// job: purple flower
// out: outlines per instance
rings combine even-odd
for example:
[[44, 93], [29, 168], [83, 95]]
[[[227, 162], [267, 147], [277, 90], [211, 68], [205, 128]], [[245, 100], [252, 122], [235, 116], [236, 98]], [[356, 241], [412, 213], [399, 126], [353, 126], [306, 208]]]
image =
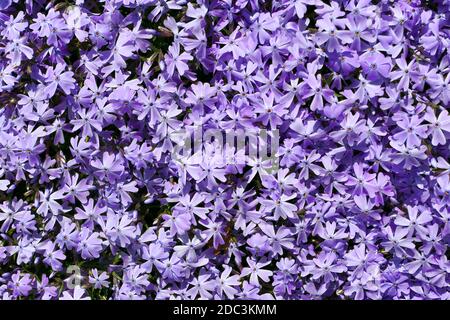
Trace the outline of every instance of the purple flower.
[[85, 297], [86, 292], [84, 289], [79, 286], [77, 286], [69, 293], [68, 291], [64, 291], [62, 297], [61, 295], [60, 300], [91, 300], [90, 297], [86, 296]]
[[30, 275], [31, 274], [25, 274], [21, 275], [20, 271], [18, 271], [12, 275], [10, 280], [8, 284], [8, 288], [11, 290], [14, 297], [27, 296], [28, 296], [31, 290], [32, 290], [32, 286], [31, 285], [33, 280]]
[[450, 297], [448, 252], [450, 205], [450, 114], [449, 1], [369, 1], [280, 0], [267, 5], [257, 1], [103, 1], [92, 7], [93, 1], [78, 0], [70, 7], [56, 1], [0, 1], [0, 266], [0, 298], [5, 299], [446, 299]]
[[250, 284], [257, 285], [259, 285], [259, 279], [260, 279], [264, 282], [269, 282], [270, 278], [273, 274], [273, 272], [272, 271], [263, 269], [263, 267], [267, 266], [270, 262], [271, 261], [260, 262], [262, 261], [257, 262], [251, 259], [252, 258], [247, 258], [246, 262], [247, 260], [248, 267], [244, 267], [240, 275], [242, 277], [246, 277], [244, 276], [250, 275]]
[[63, 252], [63, 251], [55, 248], [55, 243], [48, 242], [39, 246], [39, 250], [44, 250], [43, 254], [44, 258], [43, 262], [48, 265], [55, 271], [61, 271], [63, 266], [62, 261], [66, 259], [66, 257]]
[[432, 137], [432, 141], [431, 142], [433, 146], [435, 146], [446, 143], [446, 138], [444, 132], [450, 132], [450, 117], [447, 110], [443, 110], [437, 118], [435, 114], [430, 108], [426, 114], [425, 113], [424, 119], [429, 122], [429, 129], [431, 133]]
[[64, 91], [65, 94], [69, 94], [71, 90], [75, 88], [75, 80], [73, 79], [74, 73], [71, 71], [65, 71], [65, 66], [62, 64], [58, 64], [53, 68], [48, 68], [46, 74], [43, 76], [46, 81], [46, 87], [45, 92], [48, 96], [52, 97], [55, 93], [58, 87], [59, 88]]
[[188, 53], [184, 52], [180, 54], [180, 44], [176, 44], [172, 46], [168, 49], [169, 54], [167, 61], [167, 71], [170, 77], [171, 76], [172, 76], [176, 70], [179, 75], [182, 77], [189, 68], [186, 62], [192, 60], [192, 56]]
[[102, 242], [97, 235], [100, 235], [96, 232], [91, 233], [88, 229], [82, 229], [79, 234], [79, 240], [77, 246], [77, 250], [81, 255], [82, 259], [89, 259], [98, 258], [102, 249]]
[[240, 280], [239, 282], [240, 276], [238, 275], [234, 275], [230, 276], [232, 269], [228, 266], [224, 266], [225, 270], [221, 273], [220, 277], [218, 280], [218, 293], [223, 299], [225, 296], [229, 299], [233, 299], [238, 292], [238, 289], [235, 288], [240, 285]]
[[93, 275], [89, 276], [89, 283], [93, 284], [94, 288], [96, 289], [100, 289], [104, 287], [109, 287], [109, 283], [108, 281], [109, 277], [106, 272], [101, 272], [103, 273], [99, 274], [97, 269], [92, 269], [92, 274]]

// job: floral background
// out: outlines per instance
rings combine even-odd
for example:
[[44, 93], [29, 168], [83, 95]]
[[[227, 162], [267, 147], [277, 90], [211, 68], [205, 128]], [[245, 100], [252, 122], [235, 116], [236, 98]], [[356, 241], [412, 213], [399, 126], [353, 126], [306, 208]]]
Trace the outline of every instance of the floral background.
[[[449, 245], [450, 166], [449, 162], [450, 114], [450, 1], [288, 0], [275, 1], [249, 0], [110, 0], [90, 1], [0, 0], [0, 298], [10, 299], [448, 299], [450, 280]], [[251, 158], [246, 164], [218, 161], [216, 140], [203, 143], [202, 156], [174, 158], [175, 139], [170, 133], [197, 128], [222, 130], [278, 129], [277, 170], [272, 171], [269, 162]]]

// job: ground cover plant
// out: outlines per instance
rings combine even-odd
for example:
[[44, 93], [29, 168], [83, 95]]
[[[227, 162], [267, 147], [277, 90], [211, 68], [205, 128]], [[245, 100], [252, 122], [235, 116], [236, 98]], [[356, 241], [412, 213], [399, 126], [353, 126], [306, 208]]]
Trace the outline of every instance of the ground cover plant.
[[[450, 114], [450, 1], [288, 0], [275, 1], [249, 0], [72, 0], [0, 0], [0, 299], [449, 299]], [[243, 146], [221, 141], [221, 136], [230, 133], [247, 138]], [[191, 135], [213, 132], [214, 138], [197, 140]], [[251, 157], [250, 148], [264, 147]], [[262, 158], [264, 148], [273, 150]]]

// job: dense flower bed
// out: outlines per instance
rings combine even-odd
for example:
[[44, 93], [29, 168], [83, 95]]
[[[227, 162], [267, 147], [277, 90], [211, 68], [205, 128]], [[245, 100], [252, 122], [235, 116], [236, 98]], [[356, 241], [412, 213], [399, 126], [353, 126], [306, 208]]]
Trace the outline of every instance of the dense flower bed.
[[[90, 1], [1, 0], [0, 5], [0, 297], [4, 299], [440, 299], [449, 299], [450, 118], [448, 111], [450, 100], [450, 1], [289, 0], [257, 1], [114, 0]], [[195, 155], [176, 157], [176, 147], [182, 144], [173, 133], [195, 129], [246, 132], [265, 129], [273, 139], [265, 146], [279, 146], [270, 159], [251, 158], [245, 163], [226, 161], [216, 138], [204, 142]]]

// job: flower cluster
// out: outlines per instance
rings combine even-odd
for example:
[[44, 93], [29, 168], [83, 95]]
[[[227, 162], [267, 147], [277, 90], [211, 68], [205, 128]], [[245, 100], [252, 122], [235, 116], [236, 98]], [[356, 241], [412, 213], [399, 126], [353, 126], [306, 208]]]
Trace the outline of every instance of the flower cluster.
[[[166, 0], [1, 0], [0, 5], [0, 299], [450, 299], [449, 225], [450, 195], [450, 1], [326, 0]], [[271, 161], [254, 158], [244, 164], [214, 160], [221, 156], [216, 139], [206, 140], [194, 155], [174, 157], [178, 141], [173, 133], [197, 128], [244, 132], [262, 128], [277, 132], [277, 150]], [[278, 167], [272, 170], [274, 156]]]

